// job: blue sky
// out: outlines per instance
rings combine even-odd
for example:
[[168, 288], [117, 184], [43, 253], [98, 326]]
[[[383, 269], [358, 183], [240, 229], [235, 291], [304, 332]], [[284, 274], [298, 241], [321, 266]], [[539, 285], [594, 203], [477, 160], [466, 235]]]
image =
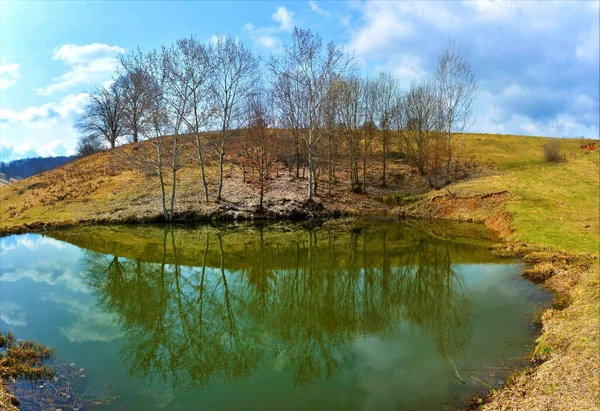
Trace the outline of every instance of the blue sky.
[[57, 2], [0, 1], [0, 161], [39, 155], [62, 155], [72, 153], [76, 143], [75, 118], [87, 101], [86, 90], [110, 80], [118, 54], [139, 46], [146, 51], [190, 34], [207, 41], [217, 32], [239, 38], [258, 53], [265, 56], [280, 52], [283, 44], [289, 43], [293, 26], [312, 29], [354, 53], [365, 76], [387, 69], [398, 76], [405, 87], [427, 76], [434, 69], [436, 56], [446, 38], [452, 37], [474, 66], [479, 84], [477, 100], [477, 120], [471, 130], [476, 132], [599, 138], [599, 1], [563, 2], [526, 1], [506, 2], [481, 0], [453, 2], [357, 1], [232, 2]]

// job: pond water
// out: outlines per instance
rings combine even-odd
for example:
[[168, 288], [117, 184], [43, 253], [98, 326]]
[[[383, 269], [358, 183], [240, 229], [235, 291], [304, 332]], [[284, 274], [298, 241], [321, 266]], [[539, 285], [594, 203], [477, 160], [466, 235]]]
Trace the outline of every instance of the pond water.
[[292, 224], [199, 226], [191, 228], [149, 226], [85, 227], [40, 234], [15, 235], [1, 239], [0, 292], [0, 329], [54, 348], [60, 360], [85, 370], [77, 388], [96, 396], [110, 386], [117, 400], [98, 409], [320, 410], [357, 410], [438, 409], [461, 405], [471, 395], [499, 385], [531, 350], [536, 330], [531, 324], [538, 306], [546, 304], [550, 295], [520, 277], [522, 266], [518, 261], [500, 260], [487, 251], [494, 238], [484, 228], [473, 225], [438, 225], [409, 222], [330, 222], [320, 225]]

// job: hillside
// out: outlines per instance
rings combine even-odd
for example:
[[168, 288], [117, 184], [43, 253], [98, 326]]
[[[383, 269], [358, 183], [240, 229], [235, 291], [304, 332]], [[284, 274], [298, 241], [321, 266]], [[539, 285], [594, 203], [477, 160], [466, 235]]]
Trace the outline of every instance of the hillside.
[[[466, 181], [449, 189], [472, 195], [494, 191], [507, 191], [523, 197], [523, 201], [509, 201], [509, 211], [533, 224], [537, 223], [551, 237], [555, 232], [553, 222], [537, 221], [536, 206], [550, 204], [565, 222], [575, 217], [577, 223], [572, 228], [561, 226], [576, 236], [568, 236], [574, 244], [586, 243], [588, 252], [592, 249], [599, 230], [597, 218], [598, 152], [588, 154], [581, 148], [582, 140], [568, 139], [563, 141], [563, 151], [568, 157], [567, 163], [549, 164], [543, 162], [540, 148], [546, 139], [531, 137], [465, 134], [462, 139], [461, 160], [465, 164], [460, 175]], [[38, 226], [70, 225], [85, 222], [157, 221], [161, 219], [160, 188], [157, 175], [148, 175], [119, 155], [120, 147], [114, 152], [104, 152], [83, 158], [0, 189], [0, 231], [17, 231], [28, 228], [23, 225]], [[390, 159], [388, 169], [388, 187], [379, 187], [380, 163], [375, 157], [369, 164], [367, 195], [349, 193], [344, 167], [337, 171], [337, 181], [329, 195], [325, 172], [321, 176], [316, 201], [323, 204], [324, 210], [305, 209], [306, 179], [296, 178], [282, 165], [278, 165], [277, 177], [273, 178], [265, 198], [267, 211], [273, 216], [288, 217], [301, 217], [307, 214], [385, 214], [390, 208], [376, 200], [386, 196], [420, 195], [428, 191], [427, 181], [401, 159]], [[202, 202], [199, 166], [192, 162], [179, 172], [176, 209], [180, 217], [189, 219], [222, 218], [251, 218], [259, 198], [254, 186], [242, 181], [241, 165], [231, 162], [225, 166], [224, 202]], [[213, 160], [207, 170], [210, 192], [216, 192], [217, 166]], [[565, 201], [564, 189], [576, 190], [571, 201]], [[553, 176], [558, 187], [545, 187], [539, 184], [555, 184], [546, 176]], [[523, 184], [526, 178], [531, 183]]]

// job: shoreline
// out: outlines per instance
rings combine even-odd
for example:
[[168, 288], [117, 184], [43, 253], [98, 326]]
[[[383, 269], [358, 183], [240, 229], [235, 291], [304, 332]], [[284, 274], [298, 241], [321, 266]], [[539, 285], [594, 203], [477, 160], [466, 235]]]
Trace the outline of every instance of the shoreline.
[[[327, 220], [340, 217], [385, 219], [392, 221], [401, 221], [405, 219], [462, 221], [482, 224], [499, 234], [501, 241], [492, 251], [501, 257], [520, 258], [529, 267], [520, 275], [553, 293], [553, 301], [541, 316], [541, 332], [536, 340], [536, 346], [531, 355], [531, 366], [515, 371], [504, 386], [496, 390], [483, 389], [482, 394], [469, 399], [465, 405], [466, 409], [503, 409], [514, 407], [522, 408], [529, 392], [536, 393], [540, 374], [545, 374], [548, 368], [552, 369], [552, 355], [556, 360], [557, 355], [549, 346], [556, 337], [552, 334], [568, 309], [579, 306], [578, 296], [580, 289], [593, 279], [593, 267], [598, 261], [597, 256], [582, 253], [578, 255], [522, 242], [511, 241], [508, 237], [515, 231], [511, 215], [506, 208], [506, 201], [510, 193], [505, 190], [468, 196], [459, 196], [452, 194], [429, 193], [417, 200], [392, 209], [386, 213], [367, 213], [358, 215], [327, 210], [319, 203], [313, 203], [318, 210], [303, 214], [295, 213], [293, 218], [284, 215], [219, 213], [180, 221], [186, 226], [205, 222], [262, 221], [294, 221]], [[56, 223], [42, 222], [31, 223], [0, 229], [0, 236], [32, 232], [39, 233], [49, 230], [78, 227], [88, 225], [164, 223], [159, 216], [154, 219], [126, 219], [119, 221], [115, 219], [98, 219], [79, 221], [65, 221]], [[535, 402], [537, 397], [543, 402], [549, 399], [534, 395], [527, 400]], [[527, 409], [540, 409], [538, 405], [527, 405]], [[596, 367], [596, 377], [600, 375]]]

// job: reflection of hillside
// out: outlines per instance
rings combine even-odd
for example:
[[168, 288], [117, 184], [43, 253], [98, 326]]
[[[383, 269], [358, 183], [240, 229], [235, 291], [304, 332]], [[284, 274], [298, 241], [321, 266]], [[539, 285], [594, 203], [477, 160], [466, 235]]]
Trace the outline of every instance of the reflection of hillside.
[[[155, 262], [145, 262], [89, 251], [85, 252], [84, 267], [87, 283], [101, 299], [106, 308], [118, 316], [128, 342], [123, 351], [133, 374], [147, 378], [159, 377], [181, 387], [202, 386], [249, 377], [260, 363], [268, 362], [291, 371], [295, 385], [307, 385], [319, 378], [332, 376], [345, 364], [353, 360], [355, 338], [365, 335], [388, 335], [395, 332], [404, 320], [419, 328], [435, 340], [440, 355], [446, 357], [461, 349], [470, 334], [468, 323], [469, 299], [462, 287], [462, 277], [451, 264], [452, 242], [425, 236], [399, 247], [392, 244], [409, 234], [395, 228], [384, 230], [299, 230], [278, 234], [278, 244], [268, 241], [270, 230], [256, 229], [252, 238], [246, 238], [246, 253], [240, 256], [226, 248], [227, 230], [207, 230], [196, 238], [200, 244], [193, 268], [179, 265], [180, 251], [176, 239], [178, 232], [164, 228], [153, 251]], [[216, 259], [211, 268], [207, 262], [211, 256]]]
[[[429, 242], [437, 241], [447, 245], [453, 263], [486, 262], [492, 261], [493, 257], [482, 246], [491, 244], [480, 238], [488, 238], [490, 234], [484, 227], [471, 224], [460, 223], [439, 225], [425, 224], [418, 222], [403, 222], [392, 221], [383, 223], [353, 223], [353, 230], [367, 237], [366, 245], [369, 256], [368, 264], [379, 265], [383, 262], [382, 250], [376, 241], [385, 231], [387, 238], [387, 251], [393, 253], [403, 253], [412, 249], [414, 243], [425, 239]], [[48, 234], [54, 238], [74, 244], [81, 248], [147, 262], [161, 262], [161, 256], [155, 251], [161, 247], [162, 226], [98, 226], [55, 231]], [[221, 229], [217, 226], [201, 226], [195, 229], [175, 228], [175, 244], [178, 250], [178, 263], [184, 265], [199, 265], [199, 257], [204, 253], [204, 235], [209, 234], [214, 242], [215, 235], [220, 233], [223, 245], [229, 255], [225, 263], [228, 270], [242, 269], [247, 266], [251, 256], [257, 252], [256, 243], [259, 228], [254, 225], [242, 224]], [[268, 253], [265, 263], [269, 268], [293, 268], [284, 249], [295, 243], [299, 243], [301, 253], [306, 254], [307, 246], [307, 238], [293, 234], [298, 231], [297, 226], [283, 224], [269, 225], [264, 229], [263, 242], [267, 247], [264, 252]], [[347, 253], [349, 237], [340, 234], [344, 231], [326, 225], [311, 230], [315, 233], [315, 243], [312, 247], [318, 249], [328, 246], [328, 241], [332, 240], [335, 246], [329, 251], [339, 268], [348, 268]], [[221, 262], [217, 247], [213, 245], [209, 248], [205, 263], [211, 267], [218, 267]], [[165, 258], [167, 263], [174, 263], [173, 256], [169, 253]]]

